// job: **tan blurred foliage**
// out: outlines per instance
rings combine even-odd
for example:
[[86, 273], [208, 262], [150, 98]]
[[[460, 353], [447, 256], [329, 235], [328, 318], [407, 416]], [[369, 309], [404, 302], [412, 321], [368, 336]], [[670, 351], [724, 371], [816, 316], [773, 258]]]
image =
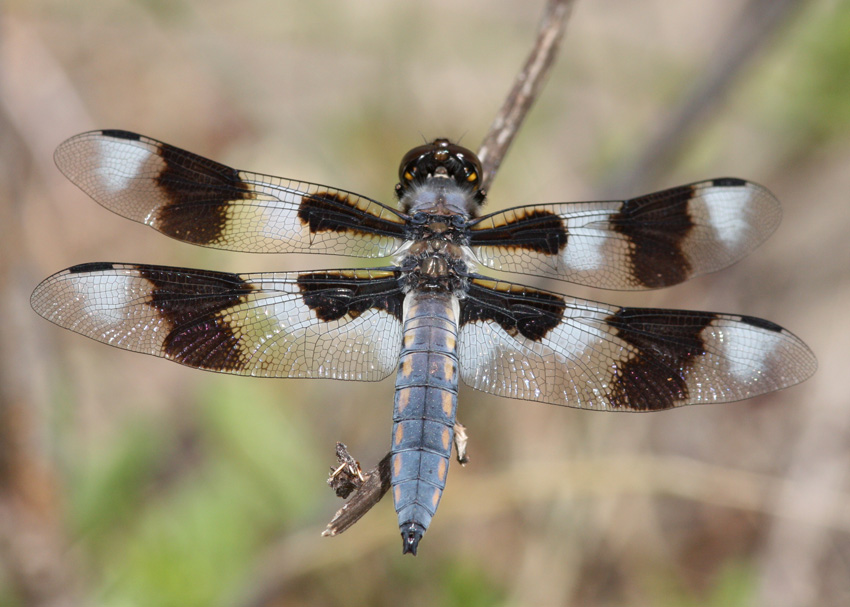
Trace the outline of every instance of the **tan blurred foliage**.
[[[849, 193], [850, 189], [850, 2], [810, 0], [772, 21], [764, 1], [578, 2], [552, 77], [503, 165], [490, 197], [490, 209], [528, 203], [618, 197], [715, 176], [739, 176], [767, 185], [783, 203], [784, 223], [766, 245], [732, 268], [665, 291], [630, 295], [557, 285], [571, 294], [621, 304], [691, 308], [750, 314], [776, 321], [804, 338], [821, 361], [817, 375], [802, 386], [742, 403], [641, 415], [588, 413], [462, 392], [459, 416], [470, 432], [471, 465], [453, 470], [440, 511], [416, 559], [400, 559], [395, 517], [384, 503], [343, 536], [323, 540], [319, 532], [339, 504], [322, 483], [338, 439], [364, 459], [374, 463], [388, 448], [392, 382], [366, 385], [221, 377], [118, 351], [61, 331], [30, 312], [27, 297], [39, 280], [56, 270], [85, 261], [127, 261], [246, 271], [346, 266], [348, 259], [242, 255], [192, 248], [108, 213], [64, 180], [52, 164], [51, 151], [66, 137], [93, 128], [122, 128], [144, 133], [241, 168], [339, 186], [391, 203], [398, 158], [424, 138], [448, 136], [476, 148], [528, 51], [543, 3], [512, 1], [351, 2], [100, 0], [10, 0], [0, 11], [0, 605], [259, 605], [396, 604], [834, 606], [850, 604], [850, 577], [850, 390], [846, 387], [850, 329], [841, 320], [850, 305]], [[681, 107], [706, 99], [708, 107], [673, 131], [672, 154], [652, 158]], [[750, 54], [735, 56], [735, 44], [750, 34], [756, 40]], [[727, 80], [710, 83], [725, 65]]]

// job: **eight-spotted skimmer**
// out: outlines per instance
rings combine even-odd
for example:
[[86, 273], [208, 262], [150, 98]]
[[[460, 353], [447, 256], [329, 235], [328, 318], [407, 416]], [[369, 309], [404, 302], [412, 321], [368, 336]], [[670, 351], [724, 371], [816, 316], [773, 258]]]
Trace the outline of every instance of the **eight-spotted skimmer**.
[[749, 316], [661, 309], [620, 308], [489, 277], [476, 271], [477, 266], [556, 279], [606, 289], [632, 290], [665, 287], [729, 265], [750, 252], [773, 232], [781, 219], [778, 201], [762, 186], [734, 178], [708, 180], [628, 200], [526, 206], [479, 216], [486, 195], [479, 187], [482, 169], [474, 153], [442, 138], [410, 150], [401, 161], [397, 191], [399, 210], [344, 190], [237, 170], [149, 138], [124, 131], [103, 130], [72, 137], [58, 148], [55, 161], [67, 177], [106, 208], [182, 241], [215, 248], [264, 253], [306, 252], [393, 259], [379, 268], [244, 274], [138, 264], [99, 262], [74, 266], [45, 279], [32, 294], [32, 307], [48, 320], [101, 342], [207, 370], [253, 376], [377, 381], [396, 371], [391, 464], [392, 488], [405, 553], [414, 553], [436, 510], [447, 478], [460, 379], [473, 388], [501, 396], [595, 410], [656, 411], [687, 404], [735, 401], [794, 385], [815, 372], [816, 358], [801, 340], [774, 323]]

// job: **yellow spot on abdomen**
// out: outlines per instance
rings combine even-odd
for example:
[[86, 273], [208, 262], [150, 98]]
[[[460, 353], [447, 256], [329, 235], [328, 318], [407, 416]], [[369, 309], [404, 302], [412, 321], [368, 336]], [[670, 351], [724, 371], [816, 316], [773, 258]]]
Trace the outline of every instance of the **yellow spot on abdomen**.
[[443, 448], [448, 449], [451, 441], [450, 432], [449, 428], [444, 428], [441, 436]]
[[454, 365], [452, 359], [446, 356], [444, 359], [444, 370], [443, 368], [444, 375], [447, 381], [452, 381], [454, 377]]
[[432, 497], [432, 504], [435, 510], [439, 502], [441, 494], [441, 490], [436, 488], [435, 487]]
[[406, 356], [402, 363], [401, 369], [401, 373], [404, 378], [408, 378], [411, 374], [413, 369], [413, 356]]
[[397, 404], [398, 408], [398, 412], [401, 413], [406, 409], [410, 402], [410, 394], [411, 390], [409, 389], [403, 389], [398, 392], [398, 399]]
[[452, 412], [453, 404], [453, 394], [447, 391], [443, 391], [441, 404], [444, 413], [447, 418], [451, 416]]
[[400, 423], [398, 423], [396, 429], [394, 436], [394, 445], [399, 446], [403, 439], [404, 434], [403, 425]]
[[446, 464], [447, 460], [442, 458], [439, 463], [437, 474], [440, 481], [444, 482], [446, 478], [447, 468]]

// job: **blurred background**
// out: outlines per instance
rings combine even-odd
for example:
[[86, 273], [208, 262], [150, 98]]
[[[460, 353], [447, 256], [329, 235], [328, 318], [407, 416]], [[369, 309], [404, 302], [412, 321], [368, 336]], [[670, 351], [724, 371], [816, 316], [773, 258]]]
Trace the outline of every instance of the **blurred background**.
[[324, 484], [339, 439], [369, 468], [389, 449], [394, 379], [374, 384], [237, 378], [190, 370], [165, 361], [109, 348], [53, 326], [30, 311], [28, 296], [42, 277], [85, 261], [145, 262], [241, 272], [351, 266], [346, 258], [242, 255], [183, 245], [105, 211], [64, 179], [52, 162], [52, 151], [64, 138], [92, 128], [122, 128], [147, 134], [240, 168], [342, 187], [392, 204], [399, 157], [421, 141], [443, 135], [476, 149], [531, 47], [543, 1], [394, 1], [6, 0], [0, 17], [0, 605], [211, 606], [333, 605], [834, 606], [850, 605], [850, 390], [847, 386], [850, 330], [842, 319], [850, 302], [850, 1], [683, 0], [577, 2], [554, 74], [507, 158], [490, 194], [489, 210], [522, 204], [626, 197], [706, 178], [737, 175], [767, 185], [783, 203], [784, 221], [771, 241], [730, 269], [663, 291], [627, 295], [554, 284], [569, 294], [618, 304], [690, 308], [757, 315], [784, 325], [804, 339], [819, 357], [820, 371], [804, 385], [747, 402], [642, 415], [593, 413], [461, 391], [459, 416], [470, 434], [470, 465], [453, 467], [440, 509], [415, 558], [403, 557], [391, 498], [384, 500], [351, 530], [333, 539], [319, 536], [340, 502]]

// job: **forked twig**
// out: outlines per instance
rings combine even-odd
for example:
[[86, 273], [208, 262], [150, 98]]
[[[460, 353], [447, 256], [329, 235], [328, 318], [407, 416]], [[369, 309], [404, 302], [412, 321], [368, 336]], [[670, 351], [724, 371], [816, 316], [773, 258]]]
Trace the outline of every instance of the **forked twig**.
[[[504, 103], [479, 148], [478, 155], [482, 163], [483, 172], [482, 189], [488, 190], [510, 145], [542, 89], [554, 63], [570, 12], [575, 0], [548, 0], [533, 48]], [[323, 536], [338, 535], [352, 526], [385, 495], [390, 486], [390, 456], [389, 452], [374, 468], [364, 473], [343, 444], [337, 443], [338, 468], [333, 468], [328, 483], [341, 498], [352, 496], [335, 515], [324, 531]], [[463, 466], [468, 460], [466, 453], [466, 433], [463, 425], [457, 424], [455, 428], [455, 445], [458, 459]]]
[[[566, 28], [568, 18], [575, 0], [550, 0], [546, 5], [534, 45], [508, 96], [478, 150], [483, 170], [482, 189], [489, 189], [510, 146], [529, 111], [542, 90], [553, 64]], [[350, 527], [379, 502], [390, 487], [390, 454], [385, 455], [375, 467], [364, 473], [343, 444], [337, 443], [338, 468], [333, 469], [328, 483], [341, 498], [353, 493], [351, 498], [334, 516], [322, 535], [329, 536], [338, 535]], [[458, 461], [466, 465], [466, 431], [459, 423], [455, 432]]]
[[[363, 473], [358, 464], [348, 452], [345, 445], [337, 442], [337, 455], [340, 465], [337, 469], [333, 470], [328, 483], [338, 496], [344, 498], [353, 493], [352, 497], [335, 514], [322, 535], [327, 536], [333, 536], [343, 532], [349, 528], [380, 500], [389, 489], [391, 477], [390, 470], [390, 453], [386, 454], [376, 466], [368, 472]], [[353, 467], [350, 462], [355, 462]]]
[[[335, 536], [347, 530], [381, 500], [391, 486], [390, 453], [386, 454], [375, 467], [367, 472], [363, 472], [358, 462], [349, 453], [345, 444], [337, 442], [336, 451], [339, 465], [331, 470], [327, 483], [339, 497], [345, 499], [352, 496], [336, 513], [321, 535], [326, 536]], [[457, 459], [463, 467], [468, 463], [467, 446], [468, 437], [465, 426], [456, 421], [454, 428], [454, 444]]]

